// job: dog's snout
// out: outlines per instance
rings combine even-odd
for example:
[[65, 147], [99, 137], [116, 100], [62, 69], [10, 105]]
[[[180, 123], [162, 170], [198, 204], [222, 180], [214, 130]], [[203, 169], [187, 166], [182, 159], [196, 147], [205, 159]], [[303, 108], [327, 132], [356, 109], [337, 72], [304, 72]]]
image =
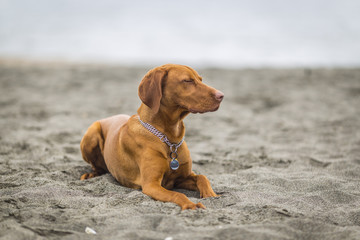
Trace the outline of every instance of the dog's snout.
[[215, 94], [215, 99], [219, 101], [220, 102], [223, 100], [224, 96], [224, 94], [220, 91], [216, 91]]

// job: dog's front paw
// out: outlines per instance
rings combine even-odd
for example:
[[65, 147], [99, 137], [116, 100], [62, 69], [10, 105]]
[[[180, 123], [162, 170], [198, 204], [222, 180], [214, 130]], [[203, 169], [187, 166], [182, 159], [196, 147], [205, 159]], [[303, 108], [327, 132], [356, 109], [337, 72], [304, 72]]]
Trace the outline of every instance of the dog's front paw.
[[218, 195], [211, 189], [206, 189], [208, 190], [200, 191], [200, 197], [202, 198], [215, 197], [219, 197], [219, 195]]
[[202, 203], [198, 203], [196, 204], [192, 202], [184, 204], [181, 206], [182, 210], [190, 209], [192, 210], [196, 210], [198, 208], [206, 209], [206, 208]]

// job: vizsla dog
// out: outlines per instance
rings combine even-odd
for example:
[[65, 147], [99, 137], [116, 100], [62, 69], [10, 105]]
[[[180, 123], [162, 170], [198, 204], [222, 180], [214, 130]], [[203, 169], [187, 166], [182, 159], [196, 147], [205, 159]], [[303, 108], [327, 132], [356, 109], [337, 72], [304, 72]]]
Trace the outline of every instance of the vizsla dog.
[[190, 113], [203, 113], [217, 110], [224, 96], [223, 93], [202, 83], [202, 79], [195, 70], [187, 66], [171, 64], [167, 64], [151, 70], [145, 75], [139, 86], [138, 93], [142, 103], [137, 112], [139, 114], [133, 116], [121, 115], [114, 116], [94, 122], [88, 129], [81, 142], [82, 155], [85, 161], [91, 164], [93, 172], [81, 175], [81, 180], [92, 178], [108, 172], [123, 186], [141, 190], [146, 194], [154, 199], [166, 202], [173, 202], [177, 204], [183, 209], [190, 209], [205, 208], [202, 203], [193, 203], [182, 193], [168, 190], [174, 188], [180, 188], [199, 191], [202, 198], [213, 197], [217, 196], [211, 187], [208, 179], [203, 175], [196, 175], [192, 170], [192, 162], [187, 145], [184, 140], [185, 130], [183, 119]]

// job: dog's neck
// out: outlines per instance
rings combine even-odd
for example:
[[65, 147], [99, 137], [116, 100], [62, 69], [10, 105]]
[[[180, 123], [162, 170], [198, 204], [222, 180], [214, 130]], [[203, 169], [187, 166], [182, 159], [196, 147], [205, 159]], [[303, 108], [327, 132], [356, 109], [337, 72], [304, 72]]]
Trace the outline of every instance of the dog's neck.
[[179, 142], [184, 137], [185, 133], [185, 128], [183, 120], [187, 113], [184, 113], [184, 110], [177, 107], [175, 108], [164, 107], [160, 106], [159, 111], [156, 113], [146, 105], [142, 103], [137, 112], [141, 120], [148, 123], [152, 125], [157, 129], [166, 135], [171, 142]]

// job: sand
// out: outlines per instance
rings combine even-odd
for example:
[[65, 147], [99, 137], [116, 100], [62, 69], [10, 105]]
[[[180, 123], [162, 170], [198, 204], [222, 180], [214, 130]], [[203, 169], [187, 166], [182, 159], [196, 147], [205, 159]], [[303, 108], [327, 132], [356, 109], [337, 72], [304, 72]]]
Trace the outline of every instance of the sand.
[[[148, 68], [133, 68], [110, 65], [89, 65], [10, 62], [2, 61], [0, 68], [0, 239], [9, 239], [360, 239], [360, 69], [247, 69], [237, 70], [215, 69], [197, 69], [207, 83], [224, 92], [225, 98], [219, 110], [212, 113], [190, 115], [185, 121], [187, 129], [186, 138], [193, 160], [195, 172], [207, 175], [217, 193], [221, 194], [219, 198], [200, 199], [198, 193], [179, 189], [194, 202], [201, 201], [208, 209], [181, 211], [177, 205], [153, 200], [140, 191], [122, 187], [108, 174], [85, 181], [79, 181], [80, 175], [90, 170], [90, 166], [82, 160], [79, 143], [88, 126], [95, 120], [120, 113], [133, 115], [141, 103], [137, 95], [137, 86]], [[94, 235], [85, 232], [87, 226], [98, 233]]]

